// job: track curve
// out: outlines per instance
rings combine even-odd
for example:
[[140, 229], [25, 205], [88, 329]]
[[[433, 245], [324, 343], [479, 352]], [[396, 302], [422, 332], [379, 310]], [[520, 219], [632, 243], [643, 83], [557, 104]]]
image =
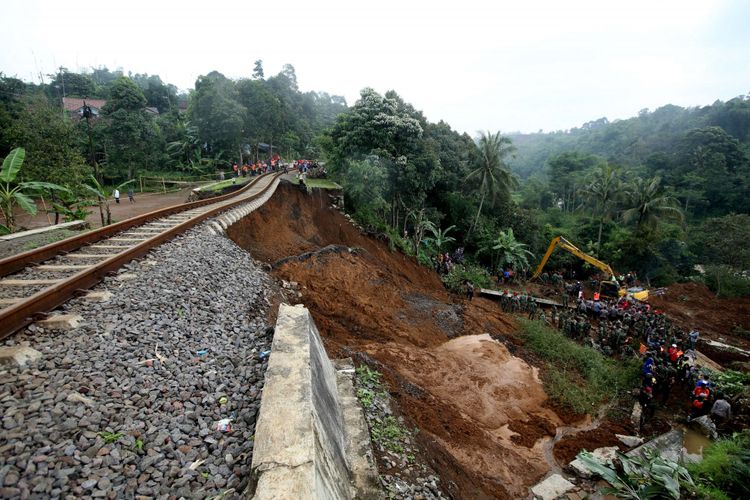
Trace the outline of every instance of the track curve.
[[208, 219], [246, 204], [265, 201], [278, 183], [281, 173], [262, 175], [235, 193], [165, 208], [42, 247], [0, 260], [0, 339], [4, 338], [58, 306], [82, 291], [91, 287], [130, 261], [144, 255], [164, 242]]

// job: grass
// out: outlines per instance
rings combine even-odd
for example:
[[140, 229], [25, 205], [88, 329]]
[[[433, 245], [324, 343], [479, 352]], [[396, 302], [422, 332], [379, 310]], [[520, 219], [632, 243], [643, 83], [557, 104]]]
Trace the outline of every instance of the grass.
[[702, 462], [687, 465], [687, 467], [697, 486], [698, 493], [713, 499], [750, 498], [750, 431], [746, 430], [729, 438], [721, 439], [717, 441], [704, 451]]
[[522, 337], [525, 341], [525, 347], [541, 358], [546, 365], [542, 375], [545, 390], [552, 400], [569, 408], [578, 414], [592, 413], [601, 405], [618, 398], [622, 391], [628, 391], [639, 383], [639, 364], [637, 360], [616, 360], [606, 357], [594, 349], [580, 345], [537, 321], [519, 319]]
[[313, 179], [305, 179], [305, 183], [308, 187], [312, 188], [333, 189], [344, 189], [340, 185], [328, 179], [322, 179], [317, 178]]
[[200, 190], [201, 191], [217, 192], [229, 186], [236, 185], [243, 185], [253, 179], [253, 177], [244, 177], [237, 178], [232, 176], [231, 178], [211, 184], [206, 185], [201, 187]]

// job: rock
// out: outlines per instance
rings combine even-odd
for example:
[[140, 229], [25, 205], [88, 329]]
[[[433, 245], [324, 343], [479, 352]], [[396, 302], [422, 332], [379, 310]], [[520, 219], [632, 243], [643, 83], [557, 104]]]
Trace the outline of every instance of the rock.
[[[619, 449], [618, 447], [604, 447], [595, 449], [591, 454], [594, 459], [603, 464], [611, 463], [611, 460], [616, 457], [616, 454]], [[577, 458], [568, 464], [578, 475], [585, 478], [589, 478], [593, 476], [591, 470], [579, 459]]]
[[81, 487], [86, 490], [92, 489], [93, 487], [97, 485], [98, 480], [96, 479], [90, 479], [81, 483]]
[[42, 358], [42, 353], [36, 350], [26, 346], [15, 346], [11, 347], [0, 347], [0, 365], [13, 365], [22, 368], [26, 367], [29, 364], [36, 362]]
[[718, 436], [716, 426], [713, 422], [708, 415], [705, 415], [694, 419], [689, 422], [691, 426], [699, 429], [705, 436], [715, 440]]
[[543, 500], [553, 500], [565, 494], [576, 487], [575, 485], [558, 474], [553, 474], [530, 489], [534, 497]]
[[626, 446], [630, 448], [638, 446], [644, 443], [644, 439], [636, 436], [630, 436], [618, 434], [614, 435]]
[[83, 317], [76, 314], [64, 314], [62, 315], [53, 315], [42, 321], [38, 322], [39, 326], [46, 329], [69, 331], [78, 328], [83, 321]]
[[66, 399], [68, 402], [81, 403], [87, 406], [91, 407], [95, 406], [95, 402], [92, 399], [88, 398], [77, 392], [73, 392], [68, 395]]
[[642, 408], [639, 402], [635, 402], [631, 414], [631, 422], [632, 426], [636, 429], [640, 429], [641, 422]]

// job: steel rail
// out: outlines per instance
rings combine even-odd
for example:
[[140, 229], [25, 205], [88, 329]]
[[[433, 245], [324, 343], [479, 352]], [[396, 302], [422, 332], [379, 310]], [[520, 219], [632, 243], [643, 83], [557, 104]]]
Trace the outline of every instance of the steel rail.
[[192, 202], [185, 203], [163, 208], [134, 217], [94, 230], [15, 255], [0, 259], [0, 278], [21, 270], [30, 265], [46, 261], [65, 253], [73, 251], [85, 246], [107, 238], [134, 227], [142, 225], [152, 220], [161, 218], [181, 212], [227, 200], [239, 195], [250, 189], [262, 179], [276, 174], [266, 174], [256, 178], [240, 189], [231, 193]]
[[[218, 214], [241, 204], [251, 202], [263, 196], [273, 185], [275, 181], [282, 173], [271, 174], [271, 182], [256, 194], [216, 207], [165, 230], [142, 242], [89, 267], [42, 290], [0, 311], [0, 339], [5, 338], [19, 329], [31, 323], [38, 317], [60, 305], [84, 290], [93, 286], [128, 262], [144, 255], [161, 244], [177, 235]], [[253, 181], [254, 185], [267, 175]], [[217, 203], [215, 197], [211, 203]]]

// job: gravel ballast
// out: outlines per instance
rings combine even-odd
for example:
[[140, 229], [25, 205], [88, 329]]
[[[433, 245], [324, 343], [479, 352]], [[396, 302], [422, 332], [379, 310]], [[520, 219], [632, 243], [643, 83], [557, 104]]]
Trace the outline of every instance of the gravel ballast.
[[[40, 361], [23, 369], [0, 366], [0, 403], [3, 415], [0, 437], [0, 497], [86, 497], [133, 498], [137, 496], [200, 498], [224, 493], [231, 497], [241, 492], [249, 478], [255, 424], [273, 331], [266, 322], [272, 290], [271, 279], [256, 267], [249, 255], [224, 236], [207, 235], [201, 226], [156, 249], [143, 260], [129, 264], [121, 272], [136, 276], [131, 279], [108, 278], [94, 290], [109, 290], [114, 296], [106, 303], [77, 298], [62, 307], [62, 312], [82, 315], [84, 323], [70, 332], [52, 331], [33, 325], [4, 341], [3, 345], [27, 345], [43, 353]], [[218, 421], [232, 418], [229, 432], [217, 430]]]

